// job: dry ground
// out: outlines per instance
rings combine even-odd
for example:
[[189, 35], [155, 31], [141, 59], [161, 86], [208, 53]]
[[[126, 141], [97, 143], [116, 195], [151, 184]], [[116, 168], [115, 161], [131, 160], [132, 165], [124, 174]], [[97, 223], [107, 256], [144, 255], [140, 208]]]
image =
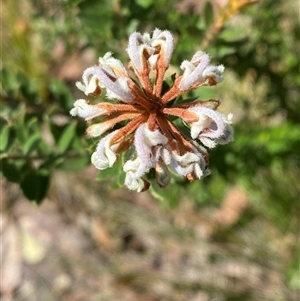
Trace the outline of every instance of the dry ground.
[[224, 199], [223, 206], [218, 209], [210, 208], [196, 209], [188, 199], [182, 201], [180, 207], [174, 210], [166, 210], [146, 193], [133, 194], [124, 189], [112, 191], [106, 188], [107, 184], [94, 181], [95, 171], [92, 167], [79, 174], [56, 173], [53, 179], [48, 197], [39, 207], [26, 201], [14, 185], [2, 182], [2, 215], [1, 219], [2, 265], [2, 300], [31, 301], [133, 301], [137, 300], [154, 301], [164, 300], [177, 301], [266, 301], [297, 300], [297, 296], [288, 290], [285, 284], [282, 272], [289, 254], [292, 237], [282, 235], [264, 219], [253, 216], [243, 224], [238, 222], [251, 211], [251, 207], [242, 191], [238, 189], [232, 190]]

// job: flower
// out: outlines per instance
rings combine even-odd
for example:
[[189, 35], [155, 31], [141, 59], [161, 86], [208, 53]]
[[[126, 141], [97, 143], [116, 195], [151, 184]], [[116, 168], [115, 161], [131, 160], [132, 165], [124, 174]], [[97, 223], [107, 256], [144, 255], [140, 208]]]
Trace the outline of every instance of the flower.
[[[125, 185], [130, 189], [138, 192], [147, 190], [151, 184], [147, 176], [151, 170], [155, 170], [155, 178], [158, 185], [163, 188], [171, 183], [171, 171], [192, 181], [203, 178], [211, 173], [207, 166], [209, 162], [207, 149], [214, 147], [218, 144], [225, 144], [233, 140], [232, 114], [224, 115], [216, 111], [220, 102], [215, 100], [205, 101], [178, 102], [178, 97], [187, 91], [206, 85], [212, 86], [222, 81], [223, 65], [216, 66], [210, 65], [210, 57], [205, 52], [197, 51], [190, 61], [185, 60], [179, 65], [183, 73], [173, 79], [173, 84], [169, 89], [164, 75], [169, 66], [174, 47], [174, 40], [172, 34], [166, 30], [155, 29], [152, 34], [135, 32], [129, 38], [127, 50], [130, 59], [129, 70], [109, 52], [98, 59], [98, 65], [87, 68], [83, 73], [82, 79], [84, 83], [76, 82], [77, 87], [90, 97], [99, 97], [104, 91], [108, 100], [104, 100], [92, 105], [88, 100], [82, 99], [77, 100], [69, 113], [73, 116], [78, 116], [92, 123], [87, 129], [87, 135], [101, 138], [91, 158], [92, 164], [100, 170], [112, 167], [119, 158], [119, 153], [134, 149], [134, 154], [123, 164], [123, 170], [126, 174], [125, 179]], [[173, 121], [178, 118], [182, 120], [181, 126]], [[181, 129], [186, 126], [189, 128], [189, 134]], [[131, 78], [132, 71], [136, 74]]]

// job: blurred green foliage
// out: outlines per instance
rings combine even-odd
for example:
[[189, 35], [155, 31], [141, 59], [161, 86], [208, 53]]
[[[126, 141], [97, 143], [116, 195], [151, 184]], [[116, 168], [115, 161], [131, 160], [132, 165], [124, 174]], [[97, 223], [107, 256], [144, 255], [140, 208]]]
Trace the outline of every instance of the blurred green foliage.
[[[291, 0], [279, 2], [268, 0], [233, 10], [228, 9], [229, 5], [221, 9], [213, 8], [208, 1], [200, 14], [191, 8], [185, 13], [179, 10], [177, 1], [165, 0], [108, 0], [22, 1], [12, 0], [3, 4], [3, 44], [1, 56], [1, 139], [0, 152], [2, 177], [19, 184], [25, 196], [39, 204], [45, 196], [53, 171], [57, 169], [80, 170], [90, 164], [90, 154], [96, 142], [86, 139], [84, 122], [69, 117], [69, 111], [74, 101], [74, 81], [57, 76], [57, 71], [74, 52], [81, 54], [88, 49], [93, 49], [99, 57], [109, 50], [122, 60], [126, 59], [125, 50], [129, 34], [136, 30], [151, 31], [156, 27], [171, 30], [178, 40], [172, 61], [173, 66], [178, 66], [183, 59], [189, 59], [198, 48], [209, 53], [217, 64], [221, 63], [226, 66], [225, 81], [218, 88], [200, 89], [189, 96], [204, 99], [214, 98], [222, 100], [221, 110], [225, 113], [233, 112], [235, 117], [235, 142], [211, 151], [211, 163], [212, 175], [199, 182], [188, 183], [185, 179], [173, 177], [173, 184], [165, 189], [156, 189], [154, 183], [151, 192], [167, 207], [174, 207], [183, 196], [189, 196], [199, 206], [218, 206], [225, 192], [233, 185], [241, 185], [247, 189], [254, 207], [280, 226], [283, 232], [290, 226], [290, 222], [299, 215], [300, 108], [299, 104], [300, 92], [299, 61], [296, 54], [299, 50], [300, 24], [296, 3]], [[119, 173], [122, 158], [114, 168], [99, 172], [98, 179], [108, 180], [114, 188], [122, 184], [124, 175]], [[56, 57], [55, 48], [60, 41], [64, 44], [63, 53]], [[289, 277], [296, 274], [292, 268]]]

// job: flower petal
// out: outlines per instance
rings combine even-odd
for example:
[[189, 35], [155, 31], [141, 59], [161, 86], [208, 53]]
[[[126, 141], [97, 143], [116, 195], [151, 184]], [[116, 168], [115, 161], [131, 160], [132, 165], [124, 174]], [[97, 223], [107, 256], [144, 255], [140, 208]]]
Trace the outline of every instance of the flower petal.
[[143, 68], [143, 55], [145, 49], [148, 53], [154, 54], [154, 50], [147, 42], [147, 36], [143, 35], [142, 36], [140, 32], [135, 32], [130, 35], [127, 49], [126, 49], [130, 59], [135, 69], [139, 72], [141, 72]]
[[110, 96], [114, 98], [128, 103], [134, 99], [134, 97], [128, 85], [129, 77], [119, 77], [115, 74], [114, 74], [112, 69], [109, 69], [110, 72], [106, 71], [103, 67], [99, 66], [93, 66], [85, 70], [83, 74], [83, 80], [86, 86], [85, 94], [90, 93], [90, 91], [95, 89], [95, 85], [100, 88], [107, 88], [107, 96]]
[[101, 123], [93, 124], [87, 128], [87, 132], [88, 136], [93, 137], [97, 137], [102, 135], [108, 130], [114, 126], [114, 124], [111, 125], [111, 124], [107, 122], [103, 122]]
[[210, 65], [209, 66], [210, 58], [205, 52], [198, 51], [189, 62], [188, 60], [183, 61], [180, 67], [184, 72], [182, 78], [181, 82], [179, 84], [179, 89], [184, 90], [192, 89], [200, 85], [208, 84], [209, 85], [215, 85], [223, 80], [222, 74], [225, 69], [223, 65], [216, 66]]
[[207, 67], [209, 64], [210, 60], [209, 56], [205, 53], [200, 51], [198, 51], [193, 57], [191, 61], [186, 61], [188, 60], [183, 61], [180, 67], [184, 72], [183, 75], [182, 79], [178, 87], [182, 90], [186, 90], [190, 88], [199, 82], [200, 82], [204, 81], [203, 72]]
[[132, 173], [131, 172], [127, 172], [129, 173], [126, 173], [125, 181], [124, 183], [127, 187], [129, 189], [134, 191], [139, 192], [143, 191], [145, 187], [145, 181], [143, 179], [139, 178], [132, 177]]
[[127, 71], [125, 67], [120, 60], [117, 59], [112, 56], [112, 52], [107, 52], [103, 57], [99, 57], [99, 61], [98, 59], [99, 64], [105, 71], [108, 74], [112, 77], [114, 78], [121, 77], [128, 77], [128, 75]]
[[[162, 31], [156, 28], [153, 32], [152, 37], [147, 33], [143, 35], [138, 32], [136, 32], [130, 35], [129, 40], [127, 51], [130, 58], [133, 64], [135, 69], [139, 72], [143, 71], [144, 61], [147, 60], [153, 70], [156, 66], [157, 59], [159, 54], [163, 53], [165, 69], [169, 64], [174, 47], [173, 42], [173, 37], [171, 33], [166, 30]], [[145, 53], [147, 54], [145, 57]]]
[[194, 153], [190, 152], [188, 152], [183, 155], [179, 155], [174, 152], [172, 152], [172, 156], [170, 166], [175, 171], [180, 175], [185, 176], [193, 171], [193, 163], [195, 163], [199, 161], [200, 160], [198, 156]]
[[203, 78], [204, 76], [205, 80], [208, 80], [209, 85], [214, 85], [218, 83], [223, 81], [223, 78], [222, 73], [224, 72], [225, 68], [223, 65], [218, 65], [220, 66], [209, 66], [205, 69], [203, 73]]
[[134, 160], [129, 160], [124, 164], [123, 169], [125, 173], [129, 172], [131, 173], [131, 177], [136, 179], [140, 178], [146, 173], [147, 173], [152, 166], [149, 164], [148, 163], [150, 162], [144, 162], [139, 158], [141, 157], [138, 157]]
[[86, 119], [84, 120], [89, 120], [103, 115], [107, 113], [107, 112], [105, 109], [97, 107], [96, 105], [92, 105], [88, 104], [86, 100], [82, 99], [78, 99], [80, 100], [75, 101], [74, 106], [70, 111], [70, 115], [74, 116], [78, 116], [84, 118]]
[[[188, 109], [188, 110], [197, 114], [199, 119], [195, 122], [191, 123], [191, 137], [194, 139], [198, 137], [218, 138], [222, 136], [224, 131], [225, 126], [224, 121], [221, 114], [209, 108], [207, 108], [203, 106], [194, 106]], [[205, 130], [208, 130], [203, 133], [201, 133]]]
[[168, 140], [159, 130], [151, 131], [145, 123], [141, 124], [135, 132], [135, 136], [134, 143], [138, 156], [147, 164], [153, 165], [153, 160], [155, 160], [154, 154], [152, 150], [153, 145], [154, 146], [167, 144]]
[[232, 125], [231, 127], [232, 122], [233, 114], [231, 113], [226, 116], [223, 115], [223, 119], [225, 123], [225, 128], [222, 136], [216, 139], [217, 143], [223, 145], [228, 143], [234, 140], [234, 131]]
[[171, 33], [170, 32], [166, 30], [162, 31], [160, 29], [156, 28], [153, 32], [152, 41], [151, 39], [151, 44], [154, 48], [158, 48], [160, 52], [163, 52], [165, 68], [168, 68], [170, 62], [174, 47], [173, 37]]
[[92, 154], [91, 161], [94, 166], [98, 169], [102, 170], [112, 166], [115, 162], [117, 159], [116, 152], [115, 154], [114, 148], [117, 148], [118, 145], [111, 146], [110, 143], [111, 140], [118, 130], [109, 134], [102, 139], [99, 142], [95, 152]]

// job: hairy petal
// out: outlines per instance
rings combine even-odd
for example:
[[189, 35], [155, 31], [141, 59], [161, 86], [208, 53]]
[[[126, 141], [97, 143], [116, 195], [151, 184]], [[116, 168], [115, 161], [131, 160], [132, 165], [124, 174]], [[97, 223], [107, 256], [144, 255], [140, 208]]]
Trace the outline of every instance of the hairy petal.
[[188, 152], [183, 155], [179, 155], [173, 152], [172, 155], [170, 166], [175, 171], [180, 175], [181, 175], [185, 176], [193, 171], [193, 163], [197, 163], [200, 159], [199, 158], [195, 153], [189, 152]]
[[198, 157], [199, 157], [199, 161], [193, 164], [193, 174], [194, 174], [196, 178], [201, 179], [201, 178], [206, 176], [210, 174], [210, 170], [207, 168], [206, 167], [206, 163], [204, 158], [201, 153], [199, 153], [196, 149], [194, 150]]
[[174, 47], [174, 43], [172, 33], [166, 30], [162, 31], [161, 30], [157, 28], [153, 31], [152, 42], [151, 40], [151, 45], [156, 48], [159, 46], [160, 47], [160, 51], [163, 51], [164, 55], [164, 62], [166, 69], [169, 65], [169, 61], [170, 62]]
[[148, 34], [142, 35], [142, 34], [138, 32], [134, 32], [134, 33], [130, 35], [127, 49], [126, 49], [130, 59], [134, 66], [137, 71], [140, 72], [143, 70], [143, 63], [144, 59], [143, 58], [144, 52], [148, 53], [148, 55], [152, 55], [153, 54], [155, 50], [150, 44], [150, 38]]
[[85, 119], [85, 120], [89, 120], [103, 115], [107, 113], [107, 112], [105, 109], [97, 107], [96, 105], [92, 105], [88, 104], [86, 100], [82, 99], [78, 99], [80, 100], [75, 101], [74, 106], [70, 111], [70, 115], [74, 116], [78, 116]]
[[158, 54], [157, 54], [150, 56], [148, 60], [151, 70], [153, 70], [157, 68], [157, 66]]
[[129, 79], [126, 77], [119, 77], [114, 83], [114, 88], [112, 89], [107, 89], [107, 93], [106, 95], [108, 99], [116, 99], [120, 100], [124, 102], [130, 102], [134, 98], [132, 93], [130, 89], [129, 88], [128, 83]]
[[129, 160], [124, 164], [123, 169], [125, 173], [130, 172], [131, 174], [131, 178], [135, 178], [136, 179], [140, 178], [146, 173], [147, 173], [152, 166], [147, 162], [142, 161], [140, 157], [138, 157], [134, 160]]
[[113, 57], [112, 56], [112, 52], [108, 52], [102, 57], [100, 57], [98, 61], [100, 66], [109, 74], [114, 77], [120, 77], [118, 76], [128, 77], [128, 74], [126, 69], [120, 60], [116, 59]]
[[89, 84], [89, 78], [96, 78], [99, 82], [99, 86], [102, 88], [106, 88], [108, 97], [113, 97], [124, 102], [131, 102], [134, 98], [134, 97], [128, 85], [129, 77], [118, 77], [112, 78], [112, 75], [107, 73], [103, 67], [97, 66], [86, 69], [83, 75], [83, 79], [87, 87]]
[[200, 140], [203, 144], [204, 145], [209, 148], [214, 148], [217, 144], [217, 142], [213, 139], [206, 137], [201, 137], [199, 138]]
[[184, 72], [181, 80], [179, 84], [179, 89], [184, 90], [192, 89], [200, 85], [208, 84], [209, 85], [215, 85], [223, 80], [222, 74], [225, 69], [223, 65], [216, 66], [210, 65], [209, 66], [210, 58], [205, 52], [198, 51], [189, 62], [188, 60], [183, 61], [180, 67]]
[[229, 113], [231, 114], [226, 115], [228, 116], [223, 115], [223, 119], [225, 123], [225, 128], [222, 136], [216, 139], [216, 142], [219, 144], [223, 145], [233, 141], [234, 139], [234, 131], [232, 125], [231, 127], [232, 122], [233, 114]]
[[191, 61], [186, 61], [188, 60], [183, 61], [180, 67], [184, 72], [183, 75], [182, 79], [178, 87], [182, 90], [186, 90], [190, 88], [196, 84], [196, 83], [204, 81], [203, 72], [205, 69], [209, 64], [210, 60], [209, 56], [205, 53], [198, 51], [193, 57]]
[[149, 162], [150, 165], [153, 165], [153, 160], [155, 160], [152, 150], [152, 147], [158, 145], [162, 145], [167, 144], [168, 140], [159, 130], [151, 131], [146, 124], [147, 123], [143, 123], [143, 124], [139, 126], [135, 133], [135, 136], [134, 143], [138, 156], [145, 162]]
[[[137, 158], [134, 160], [129, 160], [124, 164], [123, 169], [126, 172], [130, 172], [130, 179], [136, 179], [140, 178], [152, 168], [153, 168], [159, 159], [160, 154], [159, 150], [160, 145], [166, 144], [168, 140], [165, 136], [161, 134], [159, 130], [151, 131], [148, 127], [146, 123], [142, 123], [137, 129], [135, 133], [134, 143], [136, 150], [137, 154]], [[158, 146], [156, 150], [153, 149], [154, 146]]]
[[126, 175], [124, 184], [126, 185], [128, 189], [138, 192], [140, 192], [144, 190], [145, 186], [145, 182], [142, 178], [138, 178], [131, 176], [134, 175], [130, 172], [127, 172]]
[[113, 137], [117, 132], [118, 130], [109, 134], [102, 139], [100, 141], [97, 146], [96, 151], [92, 154], [91, 161], [94, 166], [98, 169], [102, 170], [112, 166], [115, 162], [117, 160], [117, 156], [114, 150], [115, 149], [117, 148], [118, 144], [113, 146], [110, 145], [110, 142]]
[[204, 70], [203, 75], [203, 76], [206, 81], [207, 78], [210, 83], [209, 79], [213, 79], [215, 83], [215, 84], [223, 81], [223, 78], [222, 73], [224, 72], [225, 68], [223, 65], [218, 65], [220, 66], [209, 66]]
[[80, 82], [76, 82], [76, 86], [79, 90], [83, 91], [86, 95], [90, 95], [97, 96], [101, 94], [103, 86], [100, 85], [99, 80], [96, 76], [93, 75], [85, 76], [85, 73], [83, 77], [84, 84], [83, 84]]
[[112, 126], [111, 124], [107, 122], [103, 122], [103, 123], [94, 124], [90, 126], [87, 128], [87, 132], [88, 136], [93, 137], [97, 137], [102, 135], [108, 130], [113, 127], [114, 123]]
[[129, 160], [124, 164], [123, 169], [126, 174], [125, 181], [125, 185], [131, 190], [135, 190], [139, 192], [143, 190], [145, 186], [145, 182], [142, 178], [142, 177], [145, 173], [149, 171], [150, 166], [146, 164], [138, 157], [134, 160]]
[[[129, 40], [127, 51], [130, 58], [136, 70], [140, 73], [143, 69], [143, 62], [147, 59], [149, 66], [150, 64], [151, 69], [155, 69], [158, 56], [158, 54], [163, 53], [164, 61], [165, 68], [167, 68], [171, 59], [172, 52], [174, 47], [173, 38], [172, 34], [166, 30], [162, 31], [156, 28], [153, 32], [152, 37], [147, 33], [143, 34], [136, 32], [130, 35]], [[148, 55], [146, 59], [145, 53]]]
[[188, 109], [188, 110], [197, 114], [199, 119], [195, 122], [191, 123], [191, 137], [194, 139], [198, 137], [218, 138], [222, 136], [224, 131], [225, 125], [221, 114], [209, 108], [208, 108], [201, 106], [194, 106]]

